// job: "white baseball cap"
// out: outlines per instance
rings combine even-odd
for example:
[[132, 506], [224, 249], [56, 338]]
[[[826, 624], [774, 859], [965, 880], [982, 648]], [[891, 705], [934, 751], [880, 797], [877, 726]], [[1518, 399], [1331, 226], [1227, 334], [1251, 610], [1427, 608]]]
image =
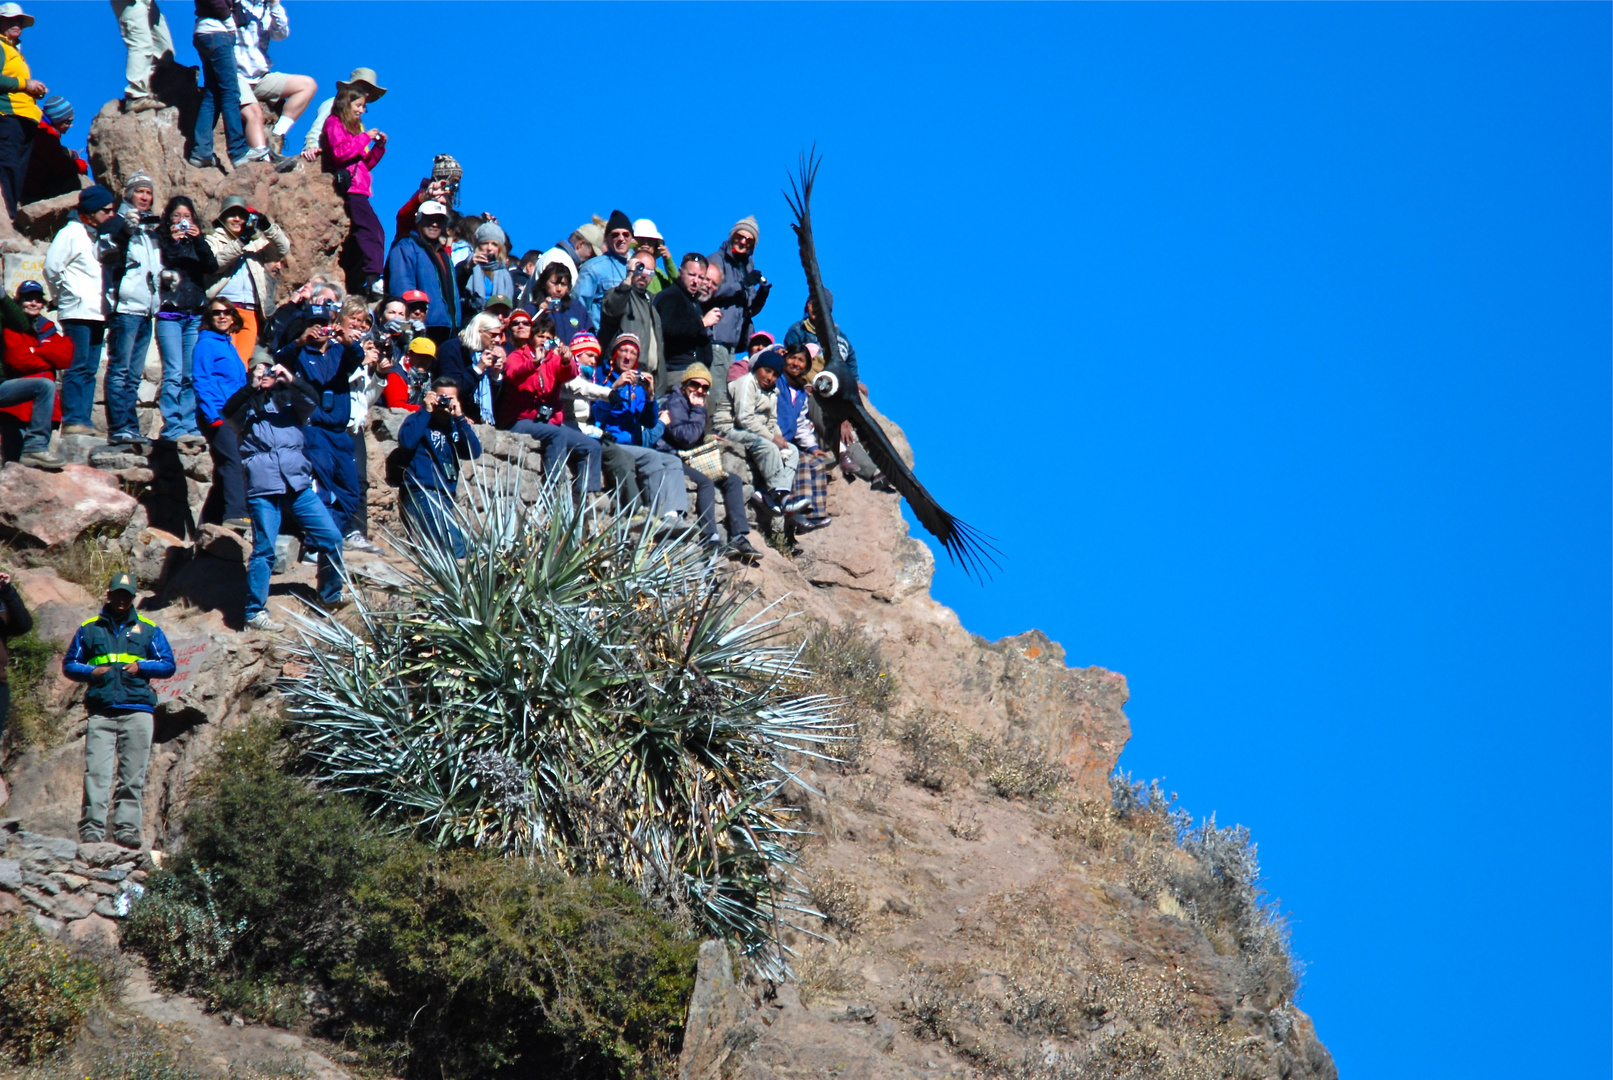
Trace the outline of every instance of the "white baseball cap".
[[435, 200], [428, 200], [420, 204], [416, 212], [417, 220], [429, 216], [447, 216], [448, 211], [445, 205]]
[[35, 21], [34, 17], [25, 13], [19, 3], [8, 2], [0, 4], [0, 21], [18, 21], [22, 27], [32, 26]]

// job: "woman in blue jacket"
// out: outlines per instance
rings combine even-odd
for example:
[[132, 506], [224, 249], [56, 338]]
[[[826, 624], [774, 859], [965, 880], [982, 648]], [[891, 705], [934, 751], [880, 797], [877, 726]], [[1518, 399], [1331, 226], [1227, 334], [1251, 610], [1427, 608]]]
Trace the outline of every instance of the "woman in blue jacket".
[[216, 297], [206, 305], [192, 357], [192, 375], [197, 405], [197, 423], [208, 442], [214, 466], [214, 498], [221, 506], [224, 526], [244, 532], [252, 527], [247, 505], [244, 474], [238, 432], [224, 417], [224, 403], [248, 382], [246, 371], [231, 337], [243, 327], [244, 321], [232, 302]]

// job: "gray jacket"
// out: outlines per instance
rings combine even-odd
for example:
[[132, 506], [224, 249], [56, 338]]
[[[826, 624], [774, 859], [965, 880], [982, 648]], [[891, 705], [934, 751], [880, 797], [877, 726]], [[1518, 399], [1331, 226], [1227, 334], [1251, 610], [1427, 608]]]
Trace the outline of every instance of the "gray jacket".
[[116, 314], [151, 316], [159, 310], [159, 282], [163, 267], [157, 231], [161, 219], [155, 214], [142, 214], [126, 201], [118, 209], [123, 220], [115, 235], [125, 254], [121, 268], [114, 268], [114, 274], [120, 274], [115, 283]]
[[268, 390], [247, 386], [238, 391], [224, 404], [224, 415], [240, 434], [240, 444], [249, 498], [300, 492], [308, 488], [313, 479], [311, 465], [306, 453], [303, 428], [318, 405], [319, 393], [305, 378], [299, 377], [289, 386], [279, 386]]

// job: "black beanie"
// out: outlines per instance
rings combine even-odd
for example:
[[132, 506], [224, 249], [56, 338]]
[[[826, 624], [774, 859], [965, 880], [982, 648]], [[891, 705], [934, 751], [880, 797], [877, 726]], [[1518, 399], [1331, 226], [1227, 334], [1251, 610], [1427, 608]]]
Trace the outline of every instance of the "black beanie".
[[620, 229], [632, 234], [633, 228], [631, 220], [619, 209], [613, 209], [605, 226], [605, 231], [607, 235], [612, 231]]

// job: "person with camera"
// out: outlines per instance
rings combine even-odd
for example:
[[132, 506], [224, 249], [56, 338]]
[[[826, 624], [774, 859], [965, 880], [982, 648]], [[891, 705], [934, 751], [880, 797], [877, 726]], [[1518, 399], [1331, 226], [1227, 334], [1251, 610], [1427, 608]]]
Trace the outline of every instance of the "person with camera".
[[624, 505], [644, 496], [643, 510], [652, 515], [660, 515], [663, 526], [676, 527], [688, 505], [681, 460], [675, 454], [656, 449], [664, 429], [656, 404], [653, 375], [638, 368], [639, 344], [632, 334], [620, 334], [610, 345], [614, 376], [607, 398], [593, 405], [594, 419], [603, 431], [606, 471], [613, 476], [618, 502]]
[[[731, 558], [748, 563], [756, 562], [760, 555], [748, 540], [749, 526], [745, 508], [742, 476], [725, 472], [718, 480], [710, 477], [684, 462], [682, 466], [685, 479], [696, 484], [696, 509], [705, 542], [713, 548], [721, 548]], [[705, 440], [707, 425], [706, 403], [711, 387], [711, 373], [703, 363], [695, 361], [680, 370], [680, 383], [660, 399], [660, 420], [664, 428], [658, 448], [670, 452], [693, 450]], [[718, 529], [715, 516], [715, 492], [719, 483], [722, 487], [725, 511], [726, 540]]]
[[398, 432], [399, 449], [410, 455], [405, 469], [400, 501], [403, 517], [413, 534], [452, 550], [456, 558], [465, 558], [465, 542], [453, 514], [461, 461], [477, 459], [483, 450], [463, 410], [456, 381], [449, 377], [433, 378], [421, 409], [405, 420]]
[[[613, 210], [604, 227], [604, 250], [581, 264], [576, 289], [577, 298], [583, 302], [595, 324], [605, 330], [601, 308], [604, 297], [627, 277], [628, 256], [633, 244], [633, 224], [621, 210]], [[650, 262], [651, 275], [654, 268], [652, 255]]]
[[177, 194], [167, 202], [157, 234], [162, 263], [155, 330], [163, 370], [159, 401], [162, 420], [161, 440], [188, 446], [204, 442], [198, 428], [194, 372], [194, 352], [202, 327], [202, 312], [207, 300], [203, 285], [218, 269], [215, 255], [203, 237], [191, 198]]
[[640, 344], [638, 370], [653, 375], [658, 374], [665, 360], [664, 334], [660, 316], [647, 290], [654, 271], [654, 257], [649, 251], [639, 251], [628, 259], [626, 277], [606, 294], [601, 306], [601, 340], [612, 342], [625, 334], [633, 335]]
[[76, 218], [65, 225], [53, 239], [45, 257], [44, 276], [64, 333], [74, 345], [74, 360], [62, 380], [63, 436], [96, 435], [92, 415], [107, 315], [107, 280], [113, 269], [106, 262], [117, 258], [117, 249], [106, 235], [115, 215], [116, 196], [98, 183], [79, 191]]
[[150, 681], [172, 677], [177, 670], [172, 651], [162, 630], [135, 609], [136, 589], [133, 577], [126, 572], [113, 575], [100, 614], [81, 625], [63, 658], [63, 674], [70, 680], [89, 684], [84, 698], [89, 714], [85, 743], [85, 767], [79, 837], [86, 844], [105, 840], [109, 809], [113, 842], [124, 848], [140, 849], [143, 839], [143, 791], [146, 780], [157, 698]]
[[753, 257], [759, 242], [759, 227], [754, 216], [746, 216], [731, 227], [729, 239], [710, 257], [711, 266], [721, 273], [707, 306], [720, 312], [720, 319], [712, 326], [715, 388], [713, 397], [721, 402], [727, 382], [727, 367], [748, 339], [753, 317], [761, 312], [772, 287], [755, 266]]
[[112, 262], [115, 306], [109, 325], [107, 343], [106, 404], [110, 443], [144, 444], [146, 440], [140, 430], [137, 409], [138, 390], [151, 340], [153, 318], [158, 308], [159, 280], [162, 269], [159, 229], [162, 220], [154, 211], [154, 185], [149, 175], [137, 171], [124, 186], [123, 201], [106, 234], [119, 253]]
[[242, 326], [233, 340], [243, 363], [249, 362], [260, 338], [260, 330], [268, 325], [276, 310], [275, 284], [267, 266], [284, 258], [291, 250], [290, 238], [278, 224], [270, 222], [266, 215], [253, 209], [242, 196], [232, 195], [225, 199], [207, 239], [220, 268], [207, 289], [209, 298], [221, 297], [230, 301], [241, 315]]
[[470, 257], [457, 266], [456, 275], [461, 301], [461, 310], [465, 317], [485, 310], [492, 297], [514, 298], [517, 294], [514, 280], [507, 266], [508, 238], [491, 214], [485, 214], [482, 223], [476, 226], [472, 235], [475, 246]]
[[[73, 360], [73, 345], [44, 314], [45, 292], [39, 281], [25, 280], [19, 285], [14, 298], [0, 296], [0, 320], [4, 326], [4, 359], [0, 369], [0, 414], [4, 414], [3, 460], [20, 460], [23, 465], [54, 471], [66, 464], [61, 455], [50, 451], [51, 426], [61, 415], [55, 379], [56, 372], [67, 368]], [[25, 433], [17, 433], [18, 424], [26, 425]]]
[[[316, 405], [305, 421], [304, 450], [333, 523], [353, 550], [377, 551], [361, 534], [354, 538], [354, 523], [362, 496], [355, 458], [354, 441], [348, 425], [352, 415], [352, 377], [364, 364], [374, 364], [379, 356], [374, 342], [363, 339], [368, 326], [344, 320], [342, 307], [326, 304], [307, 304], [296, 340], [275, 354], [275, 362], [294, 372], [318, 394]], [[350, 314], [367, 316], [361, 299], [351, 298], [346, 302], [357, 306]]]
[[221, 520], [225, 526], [243, 532], [251, 528], [239, 431], [225, 419], [225, 404], [249, 382], [233, 339], [243, 326], [240, 314], [230, 301], [216, 297], [206, 303], [192, 356], [192, 373], [195, 391], [197, 423], [207, 440], [214, 469], [213, 487], [203, 511], [204, 519]]
[[271, 352], [277, 352], [291, 343], [295, 338], [308, 304], [323, 304], [339, 308], [345, 298], [342, 287], [322, 274], [316, 274], [299, 286], [282, 302], [278, 303], [274, 315], [260, 332], [260, 340]]
[[496, 415], [494, 405], [502, 385], [506, 354], [503, 346], [505, 337], [502, 322], [495, 314], [481, 313], [474, 316], [459, 334], [441, 343], [436, 351], [436, 374], [454, 379], [459, 388], [462, 408], [475, 423], [491, 423]]
[[320, 137], [324, 158], [323, 169], [332, 175], [337, 193], [343, 198], [350, 226], [340, 257], [349, 293], [380, 300], [379, 283], [386, 270], [385, 231], [369, 200], [373, 191], [372, 172], [386, 152], [387, 135], [378, 128], [363, 128], [363, 118], [371, 99], [365, 87], [349, 85], [339, 90], [331, 115], [326, 119]]
[[320, 600], [329, 608], [342, 603], [343, 538], [314, 487], [313, 468], [307, 453], [304, 428], [321, 404], [322, 392], [283, 364], [255, 361], [248, 382], [225, 402], [224, 416], [239, 432], [247, 484], [247, 496], [254, 537], [247, 575], [246, 627], [263, 632], [280, 632], [286, 628], [271, 617], [267, 609], [269, 583], [275, 560], [275, 546], [284, 513], [289, 511], [301, 521], [305, 547], [318, 556], [317, 588]]
[[[433, 199], [419, 202], [412, 231], [401, 231], [387, 259], [386, 282], [392, 293], [407, 298], [412, 291], [422, 293], [427, 299], [425, 333], [441, 347], [459, 325], [459, 300], [454, 267], [443, 236], [448, 220], [447, 206]], [[442, 182], [432, 182], [431, 187], [438, 187]]]

